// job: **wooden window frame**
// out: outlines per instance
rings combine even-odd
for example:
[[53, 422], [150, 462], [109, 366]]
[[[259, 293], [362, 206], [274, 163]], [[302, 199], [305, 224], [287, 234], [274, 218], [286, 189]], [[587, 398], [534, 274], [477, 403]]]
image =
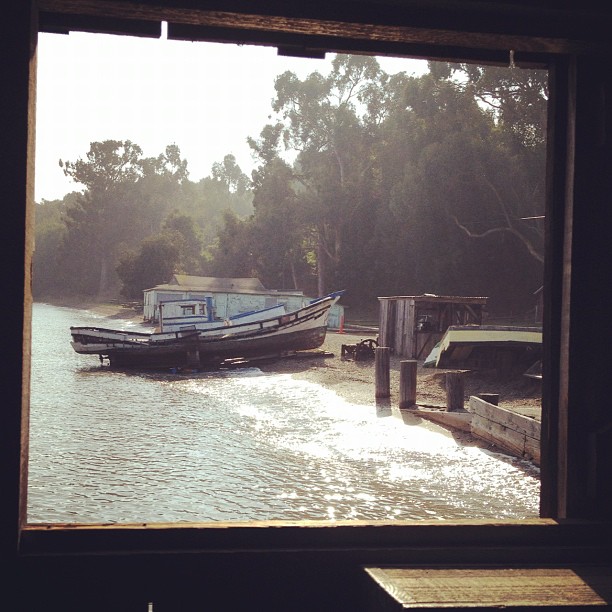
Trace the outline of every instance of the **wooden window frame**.
[[[17, 222], [25, 236], [13, 236], [9, 248], [25, 254], [23, 262], [7, 273], [12, 286], [24, 291], [24, 311], [14, 318], [24, 335], [6, 350], [22, 349], [23, 363], [8, 365], [8, 375], [20, 377], [19, 409], [6, 411], [7, 442], [2, 449], [9, 512], [2, 529], [3, 549], [12, 551], [19, 563], [40, 580], [51, 567], [48, 557], [70, 565], [75, 558], [92, 568], [102, 567], [121, 584], [120, 571], [130, 564], [167, 569], [164, 559], [191, 557], [182, 567], [193, 567], [193, 561], [232, 559], [238, 564], [273, 555], [281, 568], [289, 559], [301, 566], [327, 555], [330, 568], [342, 563], [429, 562], [518, 562], [528, 547], [536, 560], [552, 562], [610, 554], [602, 538], [612, 530], [600, 502], [611, 502], [594, 449], [593, 433], [580, 425], [581, 401], [604, 402], [601, 389], [589, 393], [587, 378], [576, 374], [588, 340], [594, 337], [578, 319], [589, 312], [576, 296], [582, 277], [593, 280], [581, 258], [589, 248], [586, 234], [593, 229], [575, 203], [593, 196], [600, 205], [610, 191], [608, 183], [589, 188], [596, 175], [588, 167], [586, 150], [598, 142], [598, 92], [611, 50], [597, 27], [585, 33], [583, 21], [568, 25], [560, 37], [543, 17], [528, 27], [517, 25], [521, 12], [510, 16], [516, 19], [491, 18], [487, 35], [471, 28], [458, 3], [433, 3], [430, 12], [409, 12], [412, 26], [395, 3], [355, 2], [347, 19], [340, 0], [329, 3], [326, 9], [303, 8], [299, 2], [287, 2], [281, 11], [274, 2], [257, 3], [261, 10], [254, 15], [251, 4], [236, 1], [199, 3], [143, 0], [139, 3], [96, 0], [41, 0], [18, 8], [17, 55], [30, 60], [8, 68], [22, 102], [17, 108], [12, 185], [18, 200], [26, 203], [24, 217]], [[38, 23], [44, 31], [84, 30], [153, 36], [161, 29], [160, 20], [169, 21], [169, 35], [179, 38], [275, 45], [292, 54], [315, 55], [321, 51], [379, 53], [406, 57], [507, 64], [512, 49], [515, 64], [548, 68], [551, 80], [546, 217], [547, 226], [544, 309], [544, 363], [541, 518], [527, 521], [371, 522], [289, 522], [138, 525], [28, 525], [25, 521], [27, 480], [31, 279], [36, 49]], [[593, 110], [593, 121], [586, 119], [585, 107]]]

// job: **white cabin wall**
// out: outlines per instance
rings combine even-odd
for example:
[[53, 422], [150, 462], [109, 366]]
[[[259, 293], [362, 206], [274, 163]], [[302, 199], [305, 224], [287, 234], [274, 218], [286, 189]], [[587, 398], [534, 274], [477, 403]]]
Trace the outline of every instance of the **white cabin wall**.
[[271, 296], [255, 294], [228, 294], [227, 299], [227, 305], [230, 316], [237, 314], [260, 310], [265, 309], [263, 308], [274, 306], [278, 304], [278, 300], [268, 298]]
[[[284, 304], [288, 312], [297, 310], [307, 304], [312, 298], [301, 295], [277, 293], [267, 293], [257, 294], [191, 291], [180, 290], [174, 291], [168, 289], [160, 290], [152, 289], [144, 292], [143, 319], [157, 323], [159, 317], [158, 307], [159, 301], [169, 301], [187, 299], [201, 299], [212, 295], [216, 318], [223, 319], [243, 313], [262, 309], [280, 304]], [[335, 328], [339, 326], [342, 313], [338, 309], [336, 305], [330, 314], [330, 327]]]
[[310, 302], [310, 298], [306, 298], [303, 296], [283, 296], [279, 296], [277, 301], [284, 303], [288, 312], [294, 311], [299, 309], [305, 305]]

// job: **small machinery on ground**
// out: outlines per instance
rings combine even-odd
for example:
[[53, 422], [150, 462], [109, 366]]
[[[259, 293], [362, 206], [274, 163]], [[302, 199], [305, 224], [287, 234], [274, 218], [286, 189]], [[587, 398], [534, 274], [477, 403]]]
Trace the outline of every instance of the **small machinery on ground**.
[[369, 339], [362, 340], [358, 343], [354, 344], [345, 344], [341, 345], [341, 358], [353, 358], [354, 361], [363, 361], [375, 358], [375, 349], [378, 345], [378, 341], [371, 338]]

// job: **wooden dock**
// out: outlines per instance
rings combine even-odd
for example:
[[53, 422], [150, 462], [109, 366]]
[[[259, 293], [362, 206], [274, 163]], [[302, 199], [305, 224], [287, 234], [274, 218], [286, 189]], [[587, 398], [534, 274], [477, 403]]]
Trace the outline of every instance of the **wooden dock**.
[[529, 416], [491, 404], [480, 398], [472, 396], [469, 400], [468, 410], [472, 414], [471, 427], [471, 432], [473, 436], [495, 445], [513, 455], [533, 461], [536, 465], [540, 465], [540, 446], [541, 424], [539, 417]]
[[[512, 410], [498, 406], [499, 394], [484, 393], [479, 396], [470, 396], [467, 407], [464, 402], [464, 391], [465, 371], [450, 371], [445, 373], [446, 397], [446, 407], [428, 407], [419, 404], [416, 399], [416, 372], [417, 362], [413, 360], [401, 361], [400, 378], [400, 409], [408, 409], [412, 414], [440, 424], [446, 427], [467, 432], [477, 438], [495, 446], [508, 453], [540, 465], [541, 407], [526, 407]], [[378, 388], [384, 378], [377, 367], [376, 374], [376, 384]], [[378, 347], [377, 351], [388, 350]]]
[[464, 431], [481, 440], [493, 445], [506, 453], [531, 461], [536, 465], [540, 466], [540, 438], [541, 426], [539, 409], [528, 407], [517, 410], [510, 410], [490, 403], [478, 397], [471, 396], [464, 411], [452, 411], [416, 405], [410, 410], [411, 414], [421, 417], [449, 428]]

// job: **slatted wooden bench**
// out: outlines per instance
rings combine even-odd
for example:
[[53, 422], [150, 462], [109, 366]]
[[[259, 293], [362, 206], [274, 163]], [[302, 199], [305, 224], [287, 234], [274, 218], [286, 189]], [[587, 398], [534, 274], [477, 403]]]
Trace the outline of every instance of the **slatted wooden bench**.
[[557, 567], [463, 567], [441, 568], [389, 567], [366, 567], [365, 571], [371, 579], [371, 609], [378, 611], [415, 610], [498, 610], [502, 608], [517, 610], [527, 610], [537, 608], [548, 608], [566, 610], [573, 608], [612, 608], [612, 566], [580, 566]]

